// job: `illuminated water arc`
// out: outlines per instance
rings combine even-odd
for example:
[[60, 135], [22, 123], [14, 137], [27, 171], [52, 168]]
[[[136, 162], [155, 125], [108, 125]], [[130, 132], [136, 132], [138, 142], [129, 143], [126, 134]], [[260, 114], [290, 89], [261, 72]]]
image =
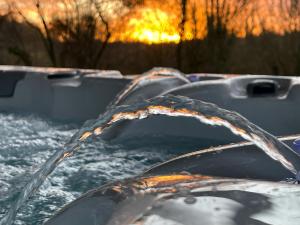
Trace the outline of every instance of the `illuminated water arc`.
[[[95, 125], [93, 129], [85, 132], [79, 137], [79, 141], [84, 141], [89, 137], [94, 135], [97, 136], [102, 134], [107, 129], [117, 122], [124, 120], [129, 120], [144, 119], [154, 115], [164, 115], [172, 117], [185, 117], [194, 118], [203, 123], [210, 125], [223, 126], [229, 129], [233, 133], [244, 138], [245, 139], [254, 143], [273, 159], [280, 162], [283, 166], [296, 175], [300, 169], [300, 157], [292, 151], [288, 146], [250, 122], [238, 114], [233, 112], [218, 108], [216, 105], [196, 100], [192, 100], [184, 97], [168, 97], [158, 97], [148, 102], [146, 101], [133, 110], [131, 106], [123, 107], [117, 109], [115, 114], [109, 116], [105, 119], [100, 120], [101, 122]], [[203, 109], [192, 109], [200, 105]], [[165, 98], [165, 101], [161, 101]]]
[[162, 68], [158, 67], [150, 70], [144, 73], [131, 81], [115, 98], [109, 105], [106, 109], [109, 109], [116, 106], [120, 104], [121, 100], [125, 98], [130, 93], [141, 84], [142, 81], [149, 80], [160, 79], [162, 75], [163, 76], [170, 77], [175, 77], [181, 80], [186, 83], [191, 83], [184, 75], [184, 74], [177, 70], [170, 68]]

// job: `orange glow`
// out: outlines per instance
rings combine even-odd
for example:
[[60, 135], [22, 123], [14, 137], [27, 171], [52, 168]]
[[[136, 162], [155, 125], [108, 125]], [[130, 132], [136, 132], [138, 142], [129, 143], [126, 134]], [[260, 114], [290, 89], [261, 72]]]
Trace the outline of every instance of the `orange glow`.
[[212, 178], [208, 176], [198, 175], [186, 175], [178, 174], [175, 174], [171, 175], [166, 175], [158, 176], [143, 178], [133, 185], [140, 188], [148, 188], [155, 187], [155, 188], [168, 185], [173, 185], [177, 183], [185, 182], [189, 182], [205, 180], [211, 179]]
[[31, 21], [38, 21], [39, 19], [38, 13], [36, 11], [32, 10], [26, 10], [25, 15], [26, 13], [27, 18]]
[[[103, 13], [110, 23], [110, 28], [112, 32], [111, 42], [121, 41], [126, 42], [140, 42], [149, 44], [170, 43], [179, 43], [180, 37], [178, 28], [181, 16], [181, 10], [177, 0], [161, 1], [146, 0], [140, 5], [134, 6], [128, 10], [120, 1], [106, 1], [101, 5], [103, 9]], [[272, 4], [268, 1], [254, 0], [241, 11], [240, 11], [237, 17], [231, 19], [226, 25], [229, 31], [242, 38], [248, 34], [259, 35], [266, 30], [281, 35], [294, 30], [300, 30], [300, 17], [286, 18], [285, 14], [280, 10], [280, 0], [273, 0]], [[187, 20], [185, 24], [185, 29], [184, 40], [201, 39], [205, 38], [207, 31], [206, 22], [207, 24], [205, 0], [190, 0], [187, 6]], [[49, 23], [53, 17], [53, 13], [57, 17], [66, 15], [65, 11], [67, 10], [69, 14], [75, 12], [74, 7], [69, 0], [63, 1], [47, 0], [43, 0], [41, 5], [44, 15]], [[7, 0], [17, 2], [19, 7], [30, 21], [34, 21], [38, 24], [42, 23], [31, 1], [25, 1]], [[86, 0], [79, 0], [82, 12], [90, 6]], [[232, 8], [236, 0], [229, 0], [227, 5]], [[100, 26], [98, 34], [102, 34]]]
[[178, 43], [180, 39], [178, 32], [171, 17], [168, 13], [156, 8], [143, 8], [138, 11], [136, 16], [129, 19], [128, 24], [127, 22], [125, 31], [120, 38], [122, 40], [137, 42], [142, 42], [150, 44], [157, 43]]
[[94, 133], [88, 131], [84, 133], [83, 134], [79, 139], [80, 141], [84, 141], [85, 140], [93, 134]]

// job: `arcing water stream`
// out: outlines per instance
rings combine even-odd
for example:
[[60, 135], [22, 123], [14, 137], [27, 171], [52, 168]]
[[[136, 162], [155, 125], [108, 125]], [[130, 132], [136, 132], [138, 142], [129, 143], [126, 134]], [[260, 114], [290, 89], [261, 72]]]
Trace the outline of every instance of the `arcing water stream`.
[[102, 115], [87, 127], [84, 127], [76, 133], [70, 141], [66, 144], [64, 148], [58, 151], [48, 159], [48, 160], [33, 177], [20, 194], [20, 196], [0, 223], [2, 225], [11, 225], [19, 208], [39, 187], [50, 173], [66, 158], [74, 154], [74, 153], [84, 141], [93, 136], [98, 136], [102, 134], [113, 125], [123, 120], [145, 119], [151, 116], [158, 115], [164, 115], [172, 117], [183, 117], [194, 118], [198, 121], [210, 125], [223, 126], [228, 128], [232, 132], [254, 143], [273, 159], [278, 161], [287, 169], [297, 176], [300, 169], [300, 157], [287, 146], [243, 117], [236, 113], [222, 109], [213, 104], [208, 103], [183, 97], [167, 96], [153, 98], [148, 101], [144, 101], [131, 106], [122, 106], [114, 108]]
[[175, 77], [181, 80], [186, 83], [191, 83], [180, 71], [170, 68], [161, 68], [157, 67], [159, 68], [154, 68], [148, 71], [134, 79], [121, 91], [109, 105], [106, 110], [108, 110], [116, 106], [120, 105], [120, 104], [124, 98], [125, 99], [129, 93], [130, 93], [136, 88], [144, 81], [148, 80], [159, 79], [163, 76], [170, 77]]

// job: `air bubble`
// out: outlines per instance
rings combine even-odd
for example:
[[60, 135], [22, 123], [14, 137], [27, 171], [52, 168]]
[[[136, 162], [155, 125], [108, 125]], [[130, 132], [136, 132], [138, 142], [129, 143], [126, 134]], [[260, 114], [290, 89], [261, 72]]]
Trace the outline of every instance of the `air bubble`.
[[186, 197], [184, 200], [185, 203], [188, 204], [195, 204], [197, 200], [195, 197], [189, 196], [190, 197]]
[[192, 174], [190, 172], [186, 171], [181, 171], [180, 174], [182, 175], [186, 175], [190, 176]]

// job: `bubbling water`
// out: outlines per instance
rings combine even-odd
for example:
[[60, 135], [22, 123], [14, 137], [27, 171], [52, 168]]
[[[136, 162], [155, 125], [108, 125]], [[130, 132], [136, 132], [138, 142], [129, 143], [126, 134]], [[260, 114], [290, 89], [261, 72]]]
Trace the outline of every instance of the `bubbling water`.
[[166, 115], [172, 117], [183, 117], [194, 118], [200, 122], [210, 125], [222, 126], [226, 127], [232, 132], [254, 143], [273, 159], [278, 161], [287, 169], [296, 175], [300, 169], [300, 157], [292, 151], [289, 147], [274, 137], [255, 125], [251, 123], [245, 118], [234, 112], [222, 109], [213, 104], [191, 99], [185, 97], [171, 96], [158, 97], [129, 106], [121, 106], [108, 111], [93, 122], [90, 121], [88, 126], [84, 127], [77, 132], [65, 146], [64, 148], [58, 151], [53, 155], [47, 161], [33, 177], [31, 181], [25, 186], [18, 199], [6, 215], [0, 222], [0, 225], [11, 225], [15, 217], [18, 210], [25, 201], [36, 191], [46, 178], [64, 159], [73, 155], [75, 151], [79, 149], [81, 143], [92, 137], [102, 135], [108, 129], [120, 121], [127, 120], [145, 119], [151, 116], [158, 115]]

